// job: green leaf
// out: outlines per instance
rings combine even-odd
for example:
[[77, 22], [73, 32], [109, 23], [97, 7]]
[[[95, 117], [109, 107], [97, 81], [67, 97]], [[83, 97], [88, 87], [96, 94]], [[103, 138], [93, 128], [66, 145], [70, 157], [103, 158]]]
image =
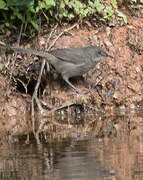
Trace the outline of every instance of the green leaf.
[[69, 19], [73, 19], [74, 17], [74, 16], [71, 12], [68, 16]]
[[104, 10], [104, 18], [109, 20], [113, 17], [114, 13], [114, 11], [111, 6], [107, 6]]
[[94, 0], [94, 6], [99, 14], [100, 13], [102, 12], [104, 8], [103, 4], [101, 4], [100, 0], [96, 0], [95, 2]]
[[119, 18], [123, 19], [125, 25], [126, 23], [127, 25], [127, 17], [121, 12], [117, 10], [116, 11], [117, 13]]
[[0, 24], [0, 31], [3, 31], [4, 27], [4, 24]]
[[5, 9], [6, 7], [6, 3], [2, 0], [0, 0], [0, 9]]
[[130, 1], [132, 4], [137, 2], [137, 0], [130, 0]]
[[40, 9], [46, 8], [45, 7], [45, 2], [41, 1], [38, 1], [38, 5], [37, 8]]
[[37, 22], [33, 20], [30, 21], [30, 22], [37, 31], [38, 31], [39, 28]]
[[139, 9], [143, 8], [143, 5], [139, 4], [140, 5], [131, 5], [131, 8], [135, 9]]
[[93, 2], [89, 0], [88, 2], [89, 6], [92, 6], [93, 8], [94, 3]]
[[47, 9], [48, 9], [55, 6], [55, 1], [53, 0], [45, 0], [46, 8]]
[[6, 22], [5, 25], [6, 27], [10, 27], [10, 23]]
[[31, 7], [27, 9], [27, 13], [31, 12], [35, 14], [36, 14], [36, 9], [33, 9], [35, 8], [31, 6]]
[[64, 0], [64, 3], [67, 4], [69, 3], [69, 0]]
[[34, 0], [7, 0], [7, 6], [9, 7], [13, 6], [17, 6], [22, 8], [29, 7], [34, 5]]
[[62, 15], [65, 17], [69, 16], [68, 15], [68, 11], [66, 10], [64, 11], [63, 11]]
[[6, 46], [5, 42], [0, 41], [0, 45], [2, 46]]
[[111, 0], [111, 2], [114, 8], [117, 8], [117, 1], [115, 0]]
[[12, 9], [13, 13], [10, 18], [12, 19], [16, 19], [14, 18], [16, 17], [21, 20], [23, 19], [22, 15], [19, 9], [20, 8], [14, 7], [9, 8]]

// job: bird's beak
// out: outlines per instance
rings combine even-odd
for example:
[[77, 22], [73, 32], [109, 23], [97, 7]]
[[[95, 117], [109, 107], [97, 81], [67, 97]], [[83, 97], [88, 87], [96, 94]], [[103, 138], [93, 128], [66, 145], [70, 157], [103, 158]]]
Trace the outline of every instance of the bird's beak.
[[112, 58], [114, 57], [108, 54], [108, 57]]

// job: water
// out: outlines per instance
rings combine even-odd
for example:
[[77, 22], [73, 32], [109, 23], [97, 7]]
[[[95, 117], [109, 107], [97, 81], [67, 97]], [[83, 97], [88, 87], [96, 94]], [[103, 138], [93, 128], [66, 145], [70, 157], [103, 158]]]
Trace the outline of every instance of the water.
[[114, 179], [123, 180], [143, 180], [143, 117], [138, 115], [130, 114], [125, 116], [111, 117], [110, 116], [102, 122], [97, 122], [95, 128], [93, 127], [91, 132], [86, 134], [82, 132], [81, 135], [76, 136], [76, 132], [72, 132], [70, 137], [54, 140], [48, 143], [43, 143], [39, 145], [33, 142], [29, 144], [20, 143], [14, 143], [12, 144], [6, 143], [0, 146], [0, 180], [85, 180], [116, 180]]

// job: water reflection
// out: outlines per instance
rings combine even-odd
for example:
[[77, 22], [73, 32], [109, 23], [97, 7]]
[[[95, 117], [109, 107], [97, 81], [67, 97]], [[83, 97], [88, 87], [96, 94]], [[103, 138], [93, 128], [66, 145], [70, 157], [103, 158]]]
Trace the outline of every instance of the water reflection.
[[65, 180], [70, 179], [96, 179], [105, 177], [110, 176], [111, 172], [110, 174], [108, 167], [104, 167], [104, 165], [101, 161], [99, 152], [94, 151], [88, 152], [88, 146], [90, 146], [90, 142], [87, 140], [76, 141], [76, 140], [69, 139], [59, 143], [48, 144], [36, 145], [36, 144], [21, 146], [23, 145], [15, 145], [2, 149], [1, 148], [0, 165], [0, 179], [28, 179], [39, 180], [48, 179], [52, 180], [61, 179]]
[[47, 180], [81, 180], [85, 179], [89, 180], [93, 179], [98, 180], [130, 180], [134, 179], [143, 180], [143, 120], [142, 116], [131, 114], [127, 116], [122, 115], [115, 117], [116, 116], [105, 118], [101, 121], [94, 121], [94, 126], [88, 136], [86, 133], [80, 133], [87, 135], [81, 136], [76, 136], [76, 132], [71, 132], [71, 137], [60, 139], [62, 140], [55, 140], [50, 143], [46, 143], [38, 145], [33, 143], [27, 145], [22, 143], [1, 145], [0, 150], [0, 180]]
[[61, 158], [55, 168], [55, 179], [99, 179], [110, 176], [112, 174], [107, 166], [105, 167], [103, 163], [100, 160], [100, 153], [94, 150], [92, 152], [88, 152], [88, 146], [90, 146], [90, 145], [89, 141], [78, 141], [80, 142], [75, 142], [70, 146], [64, 151], [64, 157]]

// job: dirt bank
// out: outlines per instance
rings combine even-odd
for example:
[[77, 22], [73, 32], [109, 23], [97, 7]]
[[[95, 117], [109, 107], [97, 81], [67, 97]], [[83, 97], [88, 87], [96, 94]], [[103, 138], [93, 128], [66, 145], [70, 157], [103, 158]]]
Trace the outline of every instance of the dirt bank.
[[[75, 78], [72, 81], [77, 88], [82, 89], [89, 89], [89, 93], [85, 95], [74, 94], [72, 89], [55, 73], [43, 75], [42, 82], [39, 93], [39, 97], [46, 103], [46, 115], [48, 115], [51, 110], [63, 106], [63, 104], [66, 110], [68, 106], [71, 107], [71, 115], [75, 114], [75, 110], [80, 106], [87, 111], [102, 111], [104, 106], [104, 110], [112, 110], [117, 107], [122, 108], [133, 108], [142, 106], [143, 98], [143, 23], [143, 18], [130, 18], [128, 25], [122, 27], [118, 26], [101, 27], [97, 29], [93, 29], [92, 27], [83, 27], [80, 29], [76, 28], [65, 34], [61, 38], [57, 40], [54, 48], [63, 48], [82, 47], [91, 44], [99, 45], [105, 48], [114, 58], [112, 59], [106, 58], [92, 70], [85, 75], [86, 80], [90, 81], [90, 85], [87, 85], [83, 79]], [[39, 58], [33, 56], [19, 55], [16, 61], [13, 73], [12, 81], [13, 81], [12, 85], [9, 88], [9, 76], [4, 68], [6, 68], [4, 57], [2, 54], [0, 63], [0, 67], [3, 73], [0, 74], [0, 93], [1, 97], [0, 101], [1, 105], [0, 111], [2, 120], [1, 123], [2, 131], [13, 133], [25, 133], [25, 128], [27, 133], [31, 131], [32, 123], [30, 119], [31, 107], [31, 96], [38, 77], [38, 72], [31, 72], [27, 71], [28, 66], [33, 62], [39, 65]], [[44, 47], [48, 36], [48, 34], [39, 37], [40, 48]], [[10, 63], [13, 58], [13, 54], [7, 54]], [[33, 46], [30, 44], [35, 44], [35, 40], [29, 44], [25, 45], [26, 47]], [[56, 33], [63, 31], [63, 28], [58, 28]], [[37, 113], [38, 107], [35, 112], [35, 116]], [[95, 86], [98, 81], [100, 82]], [[44, 126], [40, 127], [44, 129]]]

